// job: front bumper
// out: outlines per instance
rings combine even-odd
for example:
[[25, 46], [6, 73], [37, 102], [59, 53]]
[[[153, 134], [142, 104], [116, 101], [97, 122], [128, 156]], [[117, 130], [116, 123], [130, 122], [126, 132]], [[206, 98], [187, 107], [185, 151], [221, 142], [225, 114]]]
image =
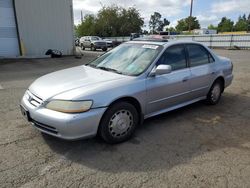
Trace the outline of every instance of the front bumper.
[[40, 131], [53, 136], [64, 139], [69, 140], [73, 140], [96, 136], [100, 120], [106, 109], [106, 108], [91, 109], [87, 112], [75, 114], [70, 114], [58, 112], [41, 107], [36, 107], [31, 104], [24, 96], [21, 102], [21, 106], [28, 111], [29, 119], [33, 126], [37, 128]]
[[101, 44], [94, 44], [94, 47], [97, 49], [103, 49], [107, 48], [107, 45]]

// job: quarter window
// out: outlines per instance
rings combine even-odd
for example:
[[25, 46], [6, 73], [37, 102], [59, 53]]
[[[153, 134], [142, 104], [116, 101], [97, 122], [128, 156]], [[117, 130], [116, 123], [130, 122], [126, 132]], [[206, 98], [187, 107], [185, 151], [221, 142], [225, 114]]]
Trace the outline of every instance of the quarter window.
[[172, 69], [173, 70], [177, 70], [182, 69], [187, 67], [186, 57], [185, 50], [184, 46], [182, 45], [176, 45], [168, 48], [166, 50], [161, 57], [158, 62], [158, 65], [163, 64], [167, 65], [171, 65]]
[[194, 44], [188, 44], [187, 47], [188, 52], [189, 56], [190, 64], [191, 67], [207, 64], [211, 61], [212, 61], [212, 57], [209, 57], [209, 53], [202, 46]]

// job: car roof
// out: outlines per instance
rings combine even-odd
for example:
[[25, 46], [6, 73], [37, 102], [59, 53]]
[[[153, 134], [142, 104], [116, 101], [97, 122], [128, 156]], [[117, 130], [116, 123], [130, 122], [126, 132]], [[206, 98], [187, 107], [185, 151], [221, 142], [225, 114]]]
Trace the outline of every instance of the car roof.
[[128, 43], [146, 44], [159, 45], [166, 46], [164, 47], [169, 46], [175, 44], [199, 44], [203, 45], [201, 43], [190, 40], [176, 39], [168, 39], [167, 41], [153, 40], [137, 40], [129, 41]]

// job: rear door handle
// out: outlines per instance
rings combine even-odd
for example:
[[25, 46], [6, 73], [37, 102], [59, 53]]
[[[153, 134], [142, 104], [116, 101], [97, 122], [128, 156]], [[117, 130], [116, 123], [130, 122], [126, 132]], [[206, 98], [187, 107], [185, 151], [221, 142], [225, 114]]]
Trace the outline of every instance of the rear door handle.
[[185, 82], [189, 80], [188, 76], [187, 78], [186, 76], [185, 79], [184, 77], [182, 81]]
[[214, 72], [210, 73], [213, 75], [216, 73]]

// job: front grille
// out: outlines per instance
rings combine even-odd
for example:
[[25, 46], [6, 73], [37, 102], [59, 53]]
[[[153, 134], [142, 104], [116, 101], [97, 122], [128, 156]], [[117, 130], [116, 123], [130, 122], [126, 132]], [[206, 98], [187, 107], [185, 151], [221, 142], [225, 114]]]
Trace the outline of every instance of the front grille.
[[59, 134], [58, 133], [57, 129], [51, 126], [40, 123], [34, 120], [31, 120], [31, 121], [36, 128], [37, 126], [37, 128], [45, 131], [48, 132], [55, 134]]
[[106, 46], [106, 43], [104, 42], [96, 42], [95, 45], [102, 46]]
[[43, 100], [29, 91], [30, 90], [27, 90], [26, 95], [26, 97], [30, 104], [31, 104], [36, 107], [39, 107], [43, 102]]

